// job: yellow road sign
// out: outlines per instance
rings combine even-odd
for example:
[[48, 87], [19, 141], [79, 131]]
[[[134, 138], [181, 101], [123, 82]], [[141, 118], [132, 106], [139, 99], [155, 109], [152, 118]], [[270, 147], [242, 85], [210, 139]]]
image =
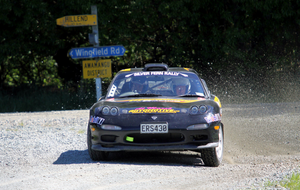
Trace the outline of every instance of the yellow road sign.
[[109, 59], [105, 59], [101, 60], [87, 60], [83, 61], [82, 66], [83, 64], [83, 77], [84, 79], [95, 78], [103, 78], [110, 77], [112, 76], [111, 69], [111, 60]]
[[67, 16], [59, 18], [56, 20], [57, 24], [65, 27], [69, 27], [84, 26], [88, 26], [97, 25], [97, 16], [95, 15], [70, 15], [72, 16]]

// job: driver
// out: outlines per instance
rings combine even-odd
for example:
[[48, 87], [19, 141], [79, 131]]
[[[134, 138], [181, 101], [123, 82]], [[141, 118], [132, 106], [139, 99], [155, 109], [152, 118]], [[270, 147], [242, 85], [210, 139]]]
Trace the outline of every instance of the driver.
[[146, 91], [147, 84], [145, 78], [139, 77], [133, 77], [131, 81], [132, 81], [132, 89], [131, 87], [132, 92], [141, 93]]
[[190, 90], [190, 84], [189, 79], [185, 78], [177, 78], [172, 81], [173, 85], [173, 89], [177, 96], [184, 95], [184, 94], [188, 94]]

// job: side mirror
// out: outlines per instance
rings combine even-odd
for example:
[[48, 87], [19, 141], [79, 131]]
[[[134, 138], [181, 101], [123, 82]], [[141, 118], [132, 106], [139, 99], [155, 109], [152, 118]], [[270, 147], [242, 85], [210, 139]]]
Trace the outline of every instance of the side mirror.
[[103, 97], [100, 97], [98, 101], [100, 101], [104, 99], [105, 97], [106, 96], [101, 96]]

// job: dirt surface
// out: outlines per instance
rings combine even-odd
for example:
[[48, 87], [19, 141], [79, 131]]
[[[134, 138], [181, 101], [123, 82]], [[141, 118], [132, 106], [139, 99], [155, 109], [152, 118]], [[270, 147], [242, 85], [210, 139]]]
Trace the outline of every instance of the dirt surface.
[[225, 146], [223, 162], [218, 168], [204, 167], [200, 155], [192, 152], [170, 152], [120, 153], [111, 155], [112, 161], [106, 162], [94, 162], [89, 157], [86, 144], [86, 130], [89, 110], [62, 111], [27, 113], [14, 113], [0, 114], [0, 189], [143, 189], [261, 189], [266, 181], [280, 180], [285, 176], [295, 171], [300, 173], [300, 102], [294, 103], [262, 104], [228, 105], [223, 105], [223, 115], [222, 120], [225, 127]]

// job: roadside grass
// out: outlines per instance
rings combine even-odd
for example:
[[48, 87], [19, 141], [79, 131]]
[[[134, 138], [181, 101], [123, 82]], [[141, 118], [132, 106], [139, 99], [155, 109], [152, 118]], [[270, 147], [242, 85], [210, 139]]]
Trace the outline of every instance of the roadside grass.
[[288, 176], [286, 176], [283, 180], [279, 181], [277, 181], [273, 182], [269, 181], [264, 184], [264, 187], [271, 188], [284, 188], [292, 190], [299, 190], [300, 188], [300, 173], [292, 173], [292, 175]]
[[80, 130], [76, 133], [80, 134], [84, 134], [85, 132], [85, 130]]

